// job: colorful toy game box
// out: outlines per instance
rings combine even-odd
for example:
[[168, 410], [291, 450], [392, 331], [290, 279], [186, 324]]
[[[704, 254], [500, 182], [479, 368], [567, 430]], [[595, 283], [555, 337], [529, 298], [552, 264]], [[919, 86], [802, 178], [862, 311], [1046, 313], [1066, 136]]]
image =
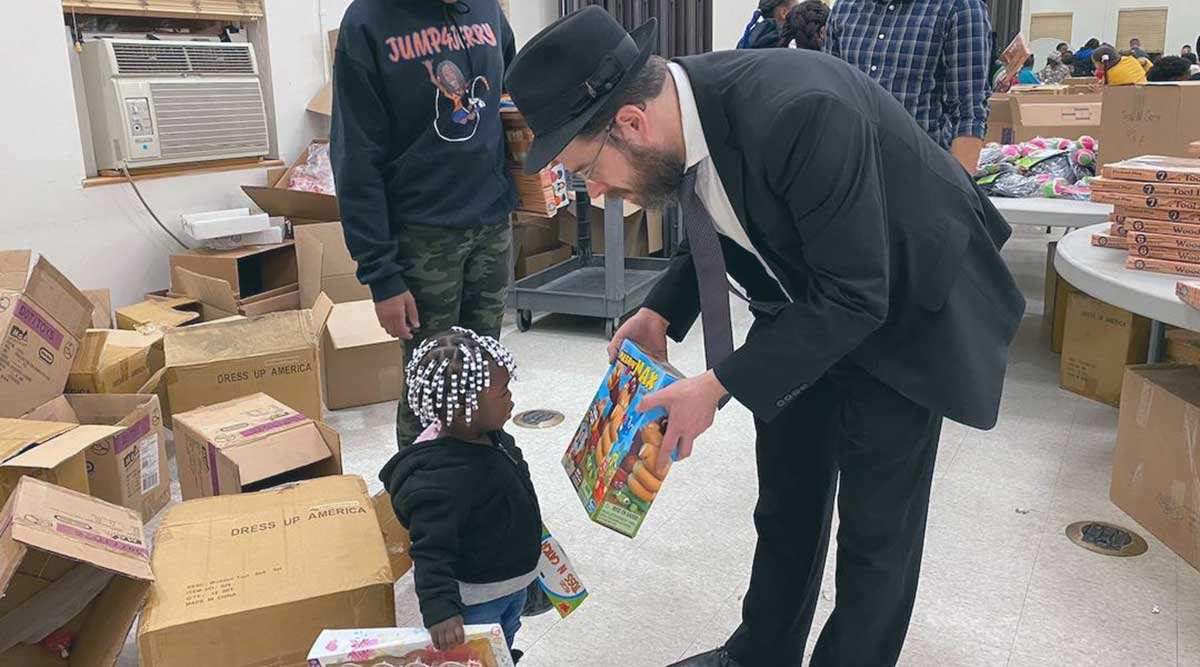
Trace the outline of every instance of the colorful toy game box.
[[625, 341], [599, 388], [563, 458], [563, 465], [585, 508], [592, 520], [629, 537], [634, 537], [664, 481], [655, 473], [667, 419], [665, 411], [658, 409], [643, 414], [637, 407], [645, 396], [683, 378], [682, 374], [668, 364], [646, 354], [630, 341]]
[[575, 571], [565, 552], [543, 524], [542, 531], [541, 554], [539, 561], [539, 585], [561, 617], [566, 617], [581, 605], [589, 594]]
[[439, 651], [434, 648], [429, 634], [424, 628], [396, 628], [325, 630], [319, 635], [308, 656], [308, 666], [316, 667], [514, 667], [501, 627], [497, 624], [464, 626], [466, 643], [448, 651]]

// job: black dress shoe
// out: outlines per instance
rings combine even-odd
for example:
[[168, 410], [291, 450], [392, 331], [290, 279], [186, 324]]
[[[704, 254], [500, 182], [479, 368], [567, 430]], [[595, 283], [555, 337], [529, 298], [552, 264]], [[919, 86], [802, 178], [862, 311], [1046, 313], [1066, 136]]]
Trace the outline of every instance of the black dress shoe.
[[689, 657], [668, 667], [742, 667], [742, 665], [731, 657], [724, 647]]
[[516, 649], [510, 650], [512, 661], [514, 665], [518, 664], [523, 656], [523, 651]]

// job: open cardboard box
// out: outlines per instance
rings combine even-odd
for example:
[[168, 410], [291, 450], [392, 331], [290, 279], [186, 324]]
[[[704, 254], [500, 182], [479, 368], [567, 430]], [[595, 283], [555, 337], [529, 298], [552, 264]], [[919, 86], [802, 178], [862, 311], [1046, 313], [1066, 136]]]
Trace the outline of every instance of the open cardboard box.
[[366, 405], [399, 399], [404, 389], [404, 349], [402, 341], [388, 334], [379, 324], [372, 300], [363, 300], [333, 304], [322, 339], [321, 369], [323, 373], [326, 405], [332, 410]]
[[92, 315], [91, 328], [104, 329], [109, 329], [113, 328], [113, 312], [110, 289], [105, 288], [100, 289], [81, 290], [92, 304], [94, 309]]
[[306, 665], [307, 654], [320, 632], [328, 628], [395, 627], [394, 581], [373, 506], [360, 476], [337, 476], [305, 481], [260, 492], [202, 498], [170, 507], [164, 514], [155, 544], [152, 563], [156, 579], [140, 620], [137, 638], [141, 667], [177, 667], [181, 665]]
[[174, 431], [177, 441], [177, 461], [182, 496], [186, 499], [254, 491], [293, 481], [342, 474], [340, 440], [337, 433], [323, 423], [310, 419], [265, 394], [257, 393], [252, 395], [174, 415]]
[[[25, 477], [0, 514], [0, 627], [0, 642], [18, 636], [18, 628], [6, 624], [11, 621], [27, 629], [30, 621], [45, 623], [48, 616], [55, 613], [71, 619], [64, 625], [74, 636], [68, 659], [55, 658], [37, 645], [22, 642], [0, 653], [0, 664], [17, 666], [110, 667], [115, 664], [134, 620], [148, 594], [153, 575], [150, 564], [150, 554], [139, 513], [40, 480]], [[114, 574], [91, 601], [81, 599], [76, 586], [70, 585], [78, 575], [93, 577], [100, 572]], [[86, 605], [77, 614], [66, 616], [81, 604]]]
[[350, 254], [344, 238], [341, 222], [324, 222], [294, 225], [294, 230], [299, 276], [300, 307], [311, 308], [319, 294], [325, 293], [334, 304], [339, 303], [372, 299], [370, 289], [359, 282], [356, 276], [357, 264]]
[[1143, 155], [1188, 157], [1191, 142], [1200, 139], [1200, 125], [1195, 121], [1200, 115], [1200, 82], [1170, 82], [1123, 86], [1106, 86], [1103, 93], [1104, 115], [1103, 140], [1099, 157], [1104, 165]]
[[[287, 187], [293, 169], [307, 161], [311, 145], [301, 153], [295, 164], [287, 168], [274, 168], [267, 171], [267, 186], [242, 186], [242, 190], [265, 212], [274, 217], [279, 216], [287, 218], [295, 224], [301, 224], [305, 222], [326, 222], [340, 220], [337, 197], [320, 193], [292, 190]], [[317, 140], [312, 143], [328, 143], [327, 140]]]
[[0, 251], [0, 388], [0, 417], [16, 417], [62, 393], [83, 335], [92, 322], [93, 303], [42, 256], [29, 271], [31, 253], [27, 250]]
[[322, 417], [321, 378], [318, 348], [332, 304], [327, 297], [319, 296], [312, 310], [289, 311], [191, 326], [165, 332], [164, 343], [166, 369], [162, 379], [172, 415], [260, 392], [265, 393], [314, 420]]
[[89, 329], [85, 334], [81, 345], [73, 363], [66, 387], [67, 392], [97, 394], [126, 394], [138, 392], [164, 364], [162, 339], [163, 335], [160, 331], [150, 330], [146, 333], [116, 329]]
[[116, 328], [130, 330], [143, 330], [147, 328], [168, 329], [201, 321], [202, 306], [198, 300], [185, 297], [164, 297], [151, 298], [116, 310]]
[[170, 259], [172, 291], [174, 295], [197, 299], [205, 307], [202, 313], [205, 321], [238, 314], [250, 316], [299, 308], [298, 265], [293, 241], [279, 244], [218, 251], [198, 249], [172, 255]]
[[25, 419], [65, 423], [116, 426], [119, 431], [85, 449], [89, 495], [139, 512], [147, 522], [169, 503], [171, 498], [170, 477], [161, 407], [157, 395], [113, 394], [104, 395], [68, 394], [52, 400], [25, 415]]
[[60, 486], [86, 494], [90, 492], [88, 480], [85, 450], [94, 444], [100, 443], [123, 430], [117, 427], [102, 425], [79, 425], [71, 423], [4, 418], [0, 418], [0, 504], [6, 501], [23, 476], [33, 476]]

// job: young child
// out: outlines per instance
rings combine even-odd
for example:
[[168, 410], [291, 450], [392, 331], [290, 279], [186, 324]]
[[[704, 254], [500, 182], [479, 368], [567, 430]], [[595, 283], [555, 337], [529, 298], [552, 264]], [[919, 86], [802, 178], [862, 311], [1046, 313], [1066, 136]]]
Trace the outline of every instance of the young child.
[[[541, 520], [539, 506], [527, 466], [512, 437], [502, 430], [514, 407], [508, 384], [516, 366], [512, 356], [496, 339], [457, 327], [427, 340], [414, 352], [406, 371], [409, 401], [425, 430], [412, 447], [404, 449], [386, 464], [379, 475], [390, 495], [397, 516], [410, 532], [415, 584], [423, 619], [437, 649], [448, 650], [464, 642], [464, 624], [500, 623], [511, 650], [526, 599], [526, 588], [536, 579], [541, 546]], [[520, 651], [513, 651], [514, 660], [520, 659]]]

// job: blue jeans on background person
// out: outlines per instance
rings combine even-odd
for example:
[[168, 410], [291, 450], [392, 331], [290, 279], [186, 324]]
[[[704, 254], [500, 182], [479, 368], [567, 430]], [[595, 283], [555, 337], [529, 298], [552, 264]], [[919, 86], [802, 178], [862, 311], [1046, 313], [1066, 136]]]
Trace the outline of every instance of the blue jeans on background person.
[[464, 625], [473, 625], [499, 623], [504, 633], [508, 647], [511, 651], [515, 636], [521, 626], [521, 616], [527, 596], [527, 588], [500, 598], [476, 605], [470, 605], [465, 607], [462, 614]]

